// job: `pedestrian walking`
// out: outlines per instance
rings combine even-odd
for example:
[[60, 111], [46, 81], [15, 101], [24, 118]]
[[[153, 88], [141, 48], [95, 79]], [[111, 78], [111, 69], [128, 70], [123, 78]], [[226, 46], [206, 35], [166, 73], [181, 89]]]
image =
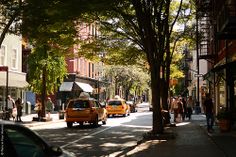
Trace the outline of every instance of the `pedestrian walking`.
[[207, 127], [208, 132], [211, 133], [213, 132], [214, 116], [214, 112], [213, 103], [209, 93], [207, 93], [206, 96], [206, 98], [203, 105], [205, 114], [206, 115]]
[[38, 98], [36, 101], [35, 108], [34, 109], [36, 112], [38, 116], [38, 121], [41, 121], [42, 115], [42, 104], [40, 99]]
[[48, 97], [48, 100], [47, 100], [45, 109], [47, 113], [48, 117], [49, 118], [50, 118], [50, 114], [53, 110], [54, 106], [53, 102], [52, 102], [50, 97]]
[[177, 101], [178, 109], [178, 114], [180, 114], [180, 118], [183, 118], [181, 119], [183, 122], [184, 118], [184, 109], [183, 102], [181, 97], [179, 97]]
[[173, 97], [171, 104], [171, 110], [174, 114], [174, 122], [178, 121], [177, 120], [179, 110], [178, 109], [177, 98], [175, 98]]
[[20, 98], [18, 98], [15, 103], [17, 111], [16, 120], [17, 122], [21, 122], [22, 120], [21, 119], [23, 106], [22, 99]]
[[186, 98], [184, 97], [182, 98], [183, 110], [182, 119], [184, 122], [185, 118], [186, 116], [187, 118], [187, 111]]
[[192, 96], [189, 96], [187, 100], [186, 107], [187, 105], [187, 117], [190, 121], [191, 119], [192, 112], [193, 110], [192, 111], [194, 104], [194, 100], [193, 102]]
[[7, 108], [4, 109], [8, 112], [9, 117], [7, 117], [8, 120], [11, 116], [13, 119], [14, 122], [15, 116], [13, 113], [12, 115], [13, 111], [13, 110], [15, 107], [15, 102], [13, 98], [9, 95], [8, 94], [7, 101]]

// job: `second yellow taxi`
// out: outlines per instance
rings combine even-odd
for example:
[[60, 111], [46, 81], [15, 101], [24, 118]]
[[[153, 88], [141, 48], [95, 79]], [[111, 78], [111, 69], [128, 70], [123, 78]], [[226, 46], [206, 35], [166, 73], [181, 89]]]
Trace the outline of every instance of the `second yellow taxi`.
[[125, 116], [123, 117], [130, 115], [130, 107], [127, 103], [126, 105], [126, 101], [118, 96], [115, 96], [114, 99], [112, 99], [108, 100], [107, 107], [106, 107], [108, 114], [108, 116], [121, 115]]

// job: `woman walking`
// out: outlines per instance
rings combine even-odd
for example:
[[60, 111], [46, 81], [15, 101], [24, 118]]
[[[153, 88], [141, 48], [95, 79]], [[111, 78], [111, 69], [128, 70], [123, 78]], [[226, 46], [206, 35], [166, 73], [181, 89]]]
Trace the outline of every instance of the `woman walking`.
[[21, 118], [22, 114], [23, 105], [22, 100], [21, 98], [18, 98], [15, 103], [17, 111], [16, 120], [18, 122], [22, 122]]

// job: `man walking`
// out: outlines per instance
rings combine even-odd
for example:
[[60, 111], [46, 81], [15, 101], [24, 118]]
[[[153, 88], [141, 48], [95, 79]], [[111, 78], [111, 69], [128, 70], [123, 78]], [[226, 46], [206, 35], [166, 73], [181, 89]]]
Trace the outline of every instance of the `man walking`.
[[207, 93], [206, 96], [206, 100], [205, 100], [203, 105], [205, 114], [206, 114], [207, 125], [207, 129], [209, 133], [212, 133], [213, 131], [214, 118], [214, 114], [213, 103], [209, 93]]
[[[8, 95], [7, 100], [7, 108], [5, 109], [9, 112], [9, 116], [11, 116], [7, 118], [9, 118], [12, 117], [12, 113], [13, 109], [15, 106], [15, 102], [13, 98], [12, 99], [10, 95]], [[13, 117], [13, 118], [14, 118], [15, 117]]]

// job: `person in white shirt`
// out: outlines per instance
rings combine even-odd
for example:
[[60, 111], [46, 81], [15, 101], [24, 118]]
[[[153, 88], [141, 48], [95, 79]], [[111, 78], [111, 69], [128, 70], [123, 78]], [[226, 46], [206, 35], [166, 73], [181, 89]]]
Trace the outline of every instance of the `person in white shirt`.
[[11, 98], [10, 94], [9, 96], [8, 94], [7, 101], [8, 107], [7, 105], [8, 109], [12, 109], [11, 110], [14, 108], [15, 103], [13, 98]]
[[[7, 109], [6, 109], [9, 113], [11, 118], [12, 117], [12, 113], [14, 107], [15, 109], [15, 102], [13, 98], [12, 99], [10, 95], [8, 95], [7, 100]], [[13, 119], [14, 121], [14, 116]]]

